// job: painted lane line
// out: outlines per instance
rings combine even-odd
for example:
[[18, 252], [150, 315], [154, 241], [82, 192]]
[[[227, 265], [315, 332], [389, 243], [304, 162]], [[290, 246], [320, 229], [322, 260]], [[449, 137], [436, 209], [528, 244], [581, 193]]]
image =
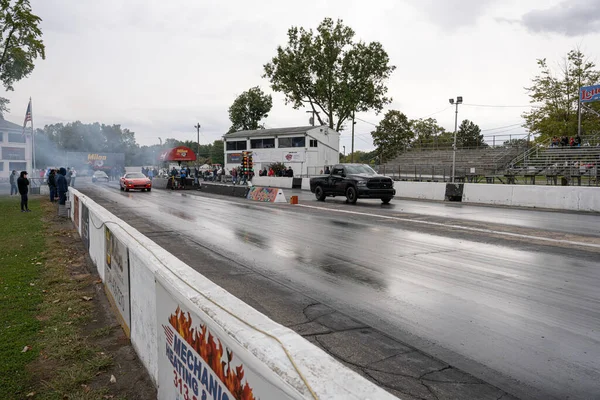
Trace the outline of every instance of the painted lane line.
[[447, 224], [438, 222], [426, 221], [407, 218], [387, 216], [355, 211], [333, 209], [308, 205], [298, 204], [296, 206], [324, 211], [343, 213], [353, 215], [372, 217], [388, 220], [392, 220], [441, 227], [456, 229], [467, 231], [513, 237], [518, 238], [535, 240], [556, 243], [560, 243], [593, 248], [600, 249], [600, 244], [573, 241], [556, 239], [508, 232], [498, 231], [489, 229], [469, 227], [451, 224]]

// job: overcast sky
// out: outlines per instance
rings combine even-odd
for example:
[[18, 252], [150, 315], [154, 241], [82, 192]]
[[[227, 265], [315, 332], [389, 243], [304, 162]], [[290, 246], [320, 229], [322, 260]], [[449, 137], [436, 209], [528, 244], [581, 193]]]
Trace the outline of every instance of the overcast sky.
[[[600, 0], [543, 1], [533, 0], [374, 0], [306, 0], [302, 2], [267, 0], [248, 1], [234, 0], [207, 1], [197, 0], [32, 0], [33, 11], [41, 17], [47, 58], [38, 62], [32, 76], [15, 85], [15, 91], [6, 95], [11, 99], [9, 121], [22, 123], [28, 98], [32, 96], [35, 126], [77, 120], [121, 125], [134, 131], [138, 143], [148, 145], [169, 137], [185, 140], [196, 140], [195, 123], [202, 124], [200, 142], [208, 143], [220, 138], [230, 126], [227, 110], [235, 97], [252, 86], [258, 85], [270, 93], [269, 82], [261, 78], [264, 64], [272, 58], [278, 45], [285, 45], [287, 29], [292, 26], [315, 28], [324, 17], [340, 18], [356, 31], [357, 39], [381, 42], [397, 67], [389, 83], [389, 93], [395, 101], [387, 108], [402, 110], [410, 119], [431, 116], [447, 129], [454, 130], [454, 113], [448, 102], [449, 97], [463, 96], [465, 103], [459, 110], [459, 121], [468, 117], [480, 126], [486, 135], [523, 134], [521, 115], [529, 101], [524, 88], [537, 72], [536, 58], [547, 58], [552, 66], [571, 49], [578, 46], [597, 63], [600, 56]], [[281, 94], [273, 93], [274, 106], [266, 123], [268, 128], [307, 125], [306, 109], [295, 110], [285, 105]], [[360, 120], [356, 126], [356, 149], [373, 149], [370, 133], [374, 126]], [[376, 124], [383, 115], [360, 113], [356, 118]], [[342, 132], [342, 144], [350, 152], [350, 131]], [[514, 107], [474, 107], [475, 104]]]

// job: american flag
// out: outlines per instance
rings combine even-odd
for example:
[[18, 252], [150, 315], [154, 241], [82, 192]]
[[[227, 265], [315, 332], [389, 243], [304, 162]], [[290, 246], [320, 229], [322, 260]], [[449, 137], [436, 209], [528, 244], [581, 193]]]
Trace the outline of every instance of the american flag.
[[23, 129], [23, 135], [25, 135], [25, 130], [27, 123], [28, 122], [32, 122], [32, 109], [31, 98], [30, 100], [27, 108], [26, 115], [24, 120]]
[[167, 341], [171, 347], [173, 345], [174, 335], [174, 334], [169, 326], [162, 325], [166, 336]]

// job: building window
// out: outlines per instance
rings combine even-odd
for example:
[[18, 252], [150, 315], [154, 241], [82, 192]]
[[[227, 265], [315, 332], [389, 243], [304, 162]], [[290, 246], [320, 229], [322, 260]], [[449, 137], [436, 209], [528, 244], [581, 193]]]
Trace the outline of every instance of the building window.
[[26, 143], [26, 138], [23, 134], [19, 133], [9, 133], [8, 136], [8, 141], [12, 143]]
[[2, 159], [9, 160], [24, 160], [25, 158], [25, 148], [3, 147], [2, 148]]
[[226, 150], [229, 151], [233, 151], [246, 150], [247, 148], [247, 143], [244, 139], [244, 141], [227, 141], [226, 144], [227, 142]]
[[27, 167], [26, 162], [10, 162], [9, 165], [9, 169], [10, 171], [15, 170], [19, 172], [27, 169]]
[[311, 139], [310, 142], [310, 147], [314, 148], [318, 147], [318, 140], [314, 139]]
[[282, 148], [303, 147], [305, 147], [305, 141], [306, 143], [305, 137], [282, 137], [284, 138], [279, 138], [278, 148]]
[[275, 139], [252, 139], [251, 142], [251, 147], [252, 149], [273, 148], [275, 147]]
[[0, 142], [3, 142], [4, 138], [4, 132], [0, 132]]
[[3, 172], [4, 170], [4, 163], [2, 162], [0, 162], [0, 172]]

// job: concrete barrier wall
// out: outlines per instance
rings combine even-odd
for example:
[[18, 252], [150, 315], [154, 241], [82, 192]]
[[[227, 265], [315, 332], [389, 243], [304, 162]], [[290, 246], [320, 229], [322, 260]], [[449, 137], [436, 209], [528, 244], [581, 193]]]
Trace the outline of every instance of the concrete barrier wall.
[[537, 208], [559, 209], [563, 210], [600, 212], [600, 188], [593, 187], [563, 186], [505, 185], [472, 184], [464, 184], [463, 202]]
[[251, 183], [255, 186], [268, 187], [274, 187], [278, 188], [291, 189], [293, 186], [293, 178], [281, 177], [266, 177], [254, 176]]
[[[197, 333], [205, 328], [230, 351], [235, 362], [230, 371], [235, 375], [236, 368], [243, 367], [244, 375], [242, 384], [249, 384], [256, 398], [267, 399], [364, 399], [396, 399], [388, 393], [338, 362], [326, 353], [291, 330], [276, 323], [222, 289], [86, 196], [74, 189], [70, 189], [69, 196], [72, 204], [79, 204], [78, 211], [72, 210], [70, 214], [89, 249], [90, 256], [104, 282], [109, 298], [115, 300], [106, 281], [126, 259], [125, 269], [128, 273], [128, 291], [123, 297], [129, 299], [130, 322], [128, 327], [132, 345], [159, 389], [159, 399], [174, 398], [173, 373], [187, 373], [179, 381], [196, 383], [185, 388], [200, 390], [197, 398], [204, 394], [208, 398], [215, 396], [217, 384], [213, 387], [213, 375], [203, 360], [194, 356], [186, 342], [182, 341], [188, 325], [173, 330], [171, 325], [185, 320], [188, 311], [193, 317]], [[219, 399], [233, 398], [224, 396], [229, 386], [219, 380]], [[210, 387], [202, 384], [208, 380], [204, 371], [200, 385], [200, 371], [209, 370]], [[113, 303], [117, 318], [121, 316], [121, 302]], [[195, 344], [202, 346], [211, 343], [208, 339]], [[164, 310], [181, 314], [166, 315]], [[123, 257], [118, 253], [124, 248], [126, 253]], [[221, 345], [215, 341], [216, 349]]]
[[446, 183], [422, 182], [416, 182], [394, 181], [394, 187], [396, 190], [396, 197], [412, 198], [417, 199], [436, 200], [441, 201], [445, 198]]
[[302, 184], [301, 188], [302, 190], [306, 190], [310, 191], [310, 178], [302, 178]]

